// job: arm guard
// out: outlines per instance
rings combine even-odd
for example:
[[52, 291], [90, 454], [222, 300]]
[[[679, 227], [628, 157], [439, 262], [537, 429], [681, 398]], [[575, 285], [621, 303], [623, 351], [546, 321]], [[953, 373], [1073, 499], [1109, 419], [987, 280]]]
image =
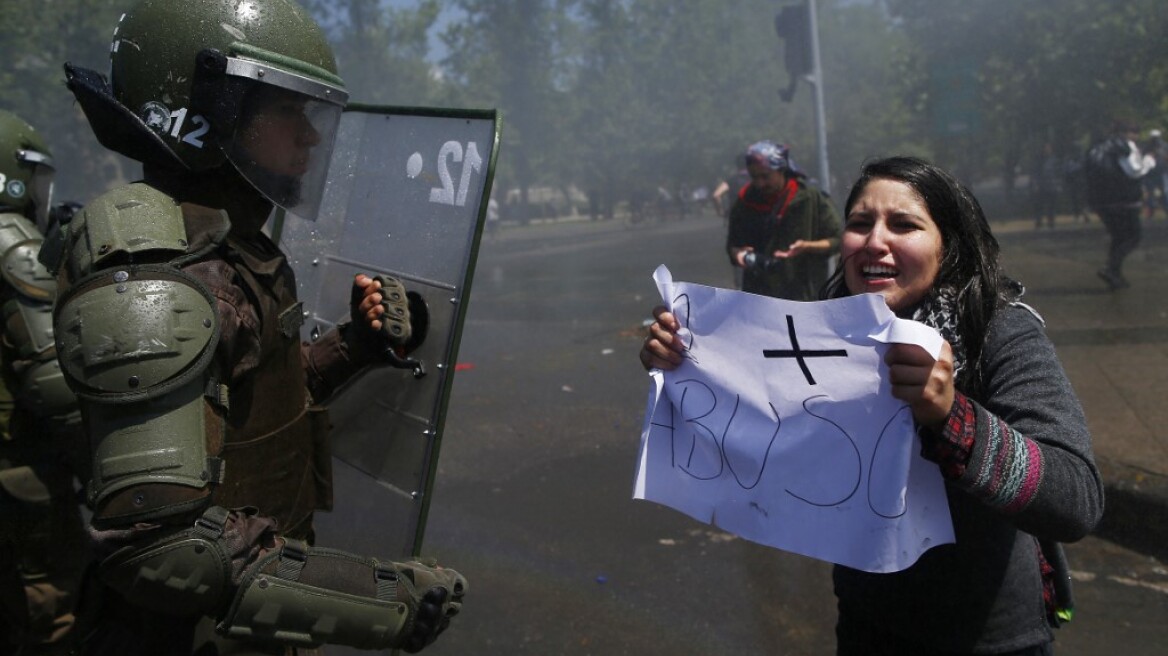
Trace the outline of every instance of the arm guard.
[[190, 528], [146, 544], [123, 548], [101, 563], [100, 573], [104, 581], [132, 602], [178, 615], [208, 614], [218, 619], [217, 630], [228, 637], [306, 647], [335, 644], [365, 649], [403, 649], [416, 652], [434, 639], [459, 610], [467, 582], [453, 570], [432, 568], [417, 562], [399, 563], [358, 557], [341, 551], [309, 547], [301, 541], [272, 539], [272, 548], [260, 550], [258, 556], [241, 562], [241, 555], [255, 551], [247, 544], [251, 515], [212, 507]]
[[52, 302], [56, 292], [55, 280], [45, 267], [37, 259], [43, 238], [31, 222], [19, 215], [7, 213], [0, 216], [0, 272], [5, 282], [23, 296], [35, 301]]
[[21, 407], [39, 417], [66, 415], [76, 410], [76, 399], [65, 382], [56, 359], [52, 328], [52, 305], [57, 290], [55, 279], [37, 259], [43, 240], [33, 224], [22, 216], [14, 214], [0, 214], [0, 274], [12, 294], [3, 307], [4, 354], [7, 382]]

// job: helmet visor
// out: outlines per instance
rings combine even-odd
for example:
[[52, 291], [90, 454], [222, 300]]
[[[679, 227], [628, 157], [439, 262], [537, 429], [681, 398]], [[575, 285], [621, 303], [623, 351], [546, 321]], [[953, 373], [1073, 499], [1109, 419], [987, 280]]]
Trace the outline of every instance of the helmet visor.
[[51, 207], [53, 191], [53, 181], [55, 172], [52, 157], [38, 151], [22, 149], [16, 152], [17, 159], [23, 166], [31, 168], [31, 174], [28, 178], [26, 187], [22, 192], [27, 195], [27, 202], [34, 209], [35, 215], [30, 217], [43, 232], [48, 222], [48, 217]]
[[244, 95], [234, 132], [224, 150], [229, 160], [252, 185], [275, 204], [306, 219], [314, 220], [318, 211], [337, 128], [343, 108], [341, 104], [309, 94], [260, 82], [252, 82]]

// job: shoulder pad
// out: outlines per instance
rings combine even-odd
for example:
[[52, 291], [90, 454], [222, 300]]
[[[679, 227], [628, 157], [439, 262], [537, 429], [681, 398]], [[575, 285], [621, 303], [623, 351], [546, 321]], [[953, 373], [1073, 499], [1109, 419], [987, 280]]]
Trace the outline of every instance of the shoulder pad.
[[181, 208], [174, 198], [144, 183], [133, 183], [112, 190], [95, 199], [85, 207], [70, 225], [72, 249], [69, 256], [76, 271], [87, 273], [105, 268], [107, 261], [119, 256], [116, 261], [123, 261], [127, 255], [153, 252], [168, 260], [186, 252], [188, 241]]
[[21, 294], [35, 301], [51, 302], [56, 293], [56, 280], [37, 258], [43, 240], [33, 223], [21, 215], [3, 212], [0, 216], [0, 274], [5, 282]]

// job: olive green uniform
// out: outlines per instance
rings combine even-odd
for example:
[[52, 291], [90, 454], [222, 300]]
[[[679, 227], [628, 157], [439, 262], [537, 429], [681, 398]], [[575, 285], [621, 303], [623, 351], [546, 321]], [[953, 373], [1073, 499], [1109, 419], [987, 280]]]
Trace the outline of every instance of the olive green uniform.
[[12, 638], [39, 654], [68, 653], [67, 636], [73, 624], [73, 606], [86, 551], [85, 534], [76, 485], [88, 478], [87, 451], [74, 398], [60, 375], [51, 338], [51, 296], [54, 285], [36, 261], [29, 258], [41, 244], [35, 226], [21, 215], [0, 214], [0, 257], [7, 252], [6, 265], [24, 267], [30, 280], [38, 278], [45, 287], [36, 299], [23, 294], [7, 280], [0, 284], [0, 310], [3, 320], [0, 336], [0, 364], [7, 417], [0, 435], [0, 540], [8, 541], [14, 562], [3, 565], [7, 569], [15, 567], [24, 591], [25, 614]]
[[[210, 502], [225, 508], [259, 508], [266, 516], [240, 514], [228, 520], [246, 539], [240, 540], [250, 562], [274, 549], [275, 535], [312, 542], [312, 511], [331, 506], [327, 414], [314, 400], [325, 400], [338, 385], [365, 365], [353, 359], [342, 331], [332, 331], [310, 345], [300, 342], [301, 311], [293, 273], [278, 247], [259, 231], [229, 230], [233, 214], [237, 225], [262, 225], [264, 217], [224, 192], [231, 186], [214, 178], [156, 174], [132, 196], [142, 199], [168, 198], [178, 205], [187, 237], [188, 251], [174, 254], [177, 259], [199, 251], [204, 254], [179, 266], [203, 284], [214, 298], [221, 330], [212, 365], [230, 401], [218, 408], [224, 418], [220, 456], [224, 476], [210, 492]], [[177, 618], [156, 615], [129, 604], [97, 580], [91, 580], [85, 611], [85, 652], [99, 654], [196, 654], [198, 617]], [[99, 554], [158, 539], [156, 531], [95, 530]], [[83, 248], [90, 215], [83, 213], [70, 228], [71, 241], [67, 248]], [[232, 653], [284, 653], [283, 646], [235, 646]], [[63, 287], [93, 272], [84, 269], [65, 270]], [[199, 515], [201, 507], [184, 517], [165, 520], [185, 527]], [[223, 640], [204, 629], [203, 637], [219, 643]], [[99, 504], [96, 517], [101, 518], [105, 509]]]
[[33, 127], [14, 115], [0, 109], [0, 378], [0, 570], [0, 654], [16, 648], [21, 653], [68, 654], [76, 591], [85, 557], [85, 533], [75, 486], [87, 478], [87, 448], [80, 430], [76, 399], [67, 386], [56, 360], [50, 312], [56, 290], [54, 279], [36, 259], [43, 241], [38, 225], [48, 225], [53, 165], [47, 145]]
[[[347, 96], [323, 32], [303, 9], [289, 0], [174, 2], [170, 0], [140, 0], [121, 17], [111, 47], [111, 77], [67, 64], [66, 79], [102, 144], [143, 163], [144, 181], [112, 190], [90, 202], [63, 234], [57, 269], [61, 287], [53, 318], [62, 370], [78, 396], [94, 463], [88, 490], [95, 555], [78, 614], [83, 653], [128, 655], [281, 653], [333, 643], [360, 648], [417, 651], [433, 641], [459, 610], [467, 582], [456, 572], [418, 563], [382, 561], [313, 545], [312, 513], [331, 504], [325, 415], [319, 405], [360, 368], [410, 344], [410, 318], [401, 281], [352, 288], [352, 320], [305, 346], [299, 338], [303, 315], [291, 269], [277, 246], [260, 231], [274, 205], [309, 219], [319, 208], [335, 133]], [[398, 337], [373, 330], [374, 315], [399, 329]], [[358, 310], [379, 289], [381, 310]]]

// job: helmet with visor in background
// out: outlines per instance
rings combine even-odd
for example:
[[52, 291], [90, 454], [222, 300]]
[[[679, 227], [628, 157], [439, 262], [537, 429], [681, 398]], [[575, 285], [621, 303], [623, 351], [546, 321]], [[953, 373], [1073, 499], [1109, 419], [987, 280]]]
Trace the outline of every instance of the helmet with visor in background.
[[55, 171], [51, 154], [46, 142], [32, 126], [11, 112], [0, 109], [0, 210], [18, 213], [35, 222], [39, 229], [45, 231], [52, 202], [53, 182]]

